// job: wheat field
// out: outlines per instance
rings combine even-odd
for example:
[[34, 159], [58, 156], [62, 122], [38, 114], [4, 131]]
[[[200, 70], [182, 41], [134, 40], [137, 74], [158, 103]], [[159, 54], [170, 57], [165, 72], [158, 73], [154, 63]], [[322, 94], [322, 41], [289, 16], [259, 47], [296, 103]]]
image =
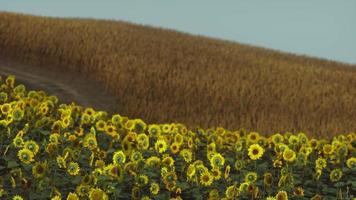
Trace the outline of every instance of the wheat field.
[[100, 82], [105, 90], [109, 91], [119, 99], [117, 103], [121, 108], [118, 112], [131, 118], [141, 118], [149, 123], [163, 123], [176, 122], [183, 123], [190, 127], [201, 127], [205, 128], [221, 126], [230, 129], [241, 129], [253, 130], [267, 135], [273, 133], [290, 131], [295, 132], [305, 132], [310, 135], [327, 137], [338, 134], [356, 131], [356, 65], [346, 64], [302, 56], [226, 41], [188, 34], [171, 30], [132, 24], [120, 21], [85, 19], [64, 19], [0, 12], [0, 57], [14, 59], [40, 67], [57, 68], [77, 74]]

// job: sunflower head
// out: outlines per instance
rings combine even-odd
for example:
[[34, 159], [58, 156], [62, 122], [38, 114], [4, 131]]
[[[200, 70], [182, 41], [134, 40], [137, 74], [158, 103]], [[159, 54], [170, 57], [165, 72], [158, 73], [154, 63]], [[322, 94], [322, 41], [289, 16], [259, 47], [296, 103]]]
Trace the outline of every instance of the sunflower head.
[[24, 144], [24, 147], [28, 149], [33, 152], [34, 156], [35, 155], [37, 154], [39, 150], [39, 146], [35, 141], [31, 140], [28, 140], [30, 141], [26, 141]]
[[26, 163], [24, 164], [29, 164], [34, 161], [34, 155], [32, 151], [26, 148], [22, 148], [24, 149], [19, 150], [17, 155], [21, 162]]
[[279, 191], [276, 195], [276, 199], [279, 200], [288, 200], [288, 195], [286, 191]]
[[291, 149], [287, 148], [289, 149], [286, 149], [283, 153], [283, 159], [288, 162], [292, 162], [295, 161], [296, 157], [296, 153]]
[[210, 186], [213, 182], [214, 178], [210, 173], [209, 171], [207, 171], [203, 172], [200, 176], [200, 181], [201, 185], [206, 186]]
[[258, 144], [252, 144], [248, 149], [248, 154], [251, 159], [254, 160], [260, 159], [262, 157], [264, 153], [264, 149]]
[[154, 182], [152, 183], [151, 183], [150, 187], [150, 191], [153, 195], [157, 195], [159, 193], [160, 189], [160, 187], [158, 183]]
[[45, 162], [37, 162], [32, 168], [32, 174], [33, 174], [35, 178], [39, 178], [44, 176], [46, 172], [47, 168], [47, 163]]
[[244, 182], [253, 183], [257, 180], [257, 173], [255, 172], [250, 172], [246, 174], [244, 180], [246, 181]]
[[67, 171], [69, 175], [73, 176], [78, 175], [80, 170], [79, 165], [77, 162], [70, 162], [67, 167]]
[[123, 151], [119, 150], [121, 151], [116, 151], [113, 156], [113, 163], [116, 165], [120, 165], [125, 163], [126, 161], [126, 156]]
[[336, 182], [340, 180], [343, 174], [342, 170], [340, 169], [333, 169], [330, 174], [330, 179], [332, 182]]
[[89, 192], [89, 199], [92, 200], [107, 200], [109, 199], [107, 194], [101, 189], [99, 188], [91, 188]]
[[350, 158], [346, 161], [346, 163], [347, 167], [351, 169], [356, 168], [356, 157], [352, 157]]
[[66, 200], [79, 200], [79, 198], [77, 194], [75, 193], [70, 192], [68, 195]]

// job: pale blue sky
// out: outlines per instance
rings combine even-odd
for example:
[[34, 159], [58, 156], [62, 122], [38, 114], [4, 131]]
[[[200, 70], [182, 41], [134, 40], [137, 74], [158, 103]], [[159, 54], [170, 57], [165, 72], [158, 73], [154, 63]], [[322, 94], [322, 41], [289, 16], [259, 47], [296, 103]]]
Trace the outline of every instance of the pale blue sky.
[[220, 0], [153, 0], [149, 1], [127, 0], [62, 0], [58, 1], [42, 0], [0, 0], [0, 11], [11, 11], [50, 16], [102, 18], [109, 19], [119, 19], [132, 22], [170, 28], [186, 32], [231, 40], [295, 53], [308, 55], [351, 63], [356, 63], [356, 0], [266, 0], [262, 1], [254, 0]]

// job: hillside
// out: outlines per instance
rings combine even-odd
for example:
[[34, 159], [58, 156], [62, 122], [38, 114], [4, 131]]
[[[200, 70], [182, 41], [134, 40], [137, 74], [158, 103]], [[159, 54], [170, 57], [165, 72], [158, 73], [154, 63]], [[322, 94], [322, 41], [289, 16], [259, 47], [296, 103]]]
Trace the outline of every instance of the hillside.
[[149, 123], [181, 122], [191, 127], [199, 126], [204, 128], [222, 126], [231, 129], [245, 128], [266, 134], [289, 131], [302, 131], [319, 135], [329, 136], [356, 130], [356, 66], [296, 55], [226, 41], [191, 35], [179, 32], [116, 21], [87, 19], [63, 19], [8, 13], [2, 12], [0, 16], [0, 58], [17, 60], [35, 66], [49, 69], [54, 68], [72, 72], [84, 77], [101, 82], [103, 87], [118, 98], [119, 113], [134, 118], [141, 118]]

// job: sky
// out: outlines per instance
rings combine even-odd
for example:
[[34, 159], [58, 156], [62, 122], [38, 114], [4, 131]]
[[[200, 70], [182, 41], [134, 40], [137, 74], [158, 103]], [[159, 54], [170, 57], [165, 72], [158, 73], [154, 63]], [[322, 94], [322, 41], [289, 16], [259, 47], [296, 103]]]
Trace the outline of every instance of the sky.
[[69, 0], [54, 1], [46, 0], [0, 0], [0, 11], [9, 11], [48, 16], [97, 18], [104, 19], [115, 19], [173, 29], [185, 32], [223, 39], [305, 55], [356, 64], [356, 0], [267, 0], [263, 1], [253, 0], [155, 0], [146, 1], [142, 0]]

